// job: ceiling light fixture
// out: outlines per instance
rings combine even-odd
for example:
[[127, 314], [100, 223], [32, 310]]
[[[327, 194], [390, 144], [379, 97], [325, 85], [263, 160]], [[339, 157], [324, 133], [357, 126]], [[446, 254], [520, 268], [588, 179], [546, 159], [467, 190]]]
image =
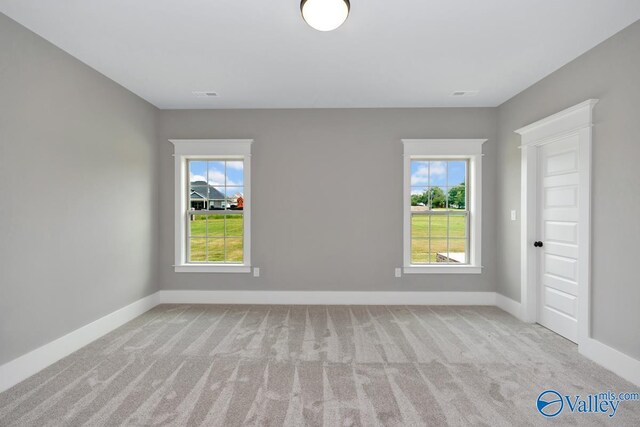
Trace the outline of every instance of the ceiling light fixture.
[[341, 26], [346, 20], [349, 14], [350, 8], [350, 4], [349, 0], [302, 0], [300, 6], [301, 11], [304, 21], [313, 28], [320, 31], [331, 31]]

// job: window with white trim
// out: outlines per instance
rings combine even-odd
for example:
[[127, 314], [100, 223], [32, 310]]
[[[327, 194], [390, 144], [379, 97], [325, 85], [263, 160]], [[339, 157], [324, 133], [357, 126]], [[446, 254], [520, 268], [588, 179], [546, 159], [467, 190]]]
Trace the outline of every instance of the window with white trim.
[[176, 178], [175, 195], [175, 210], [176, 226], [175, 270], [179, 272], [249, 272], [251, 268], [250, 259], [250, 164], [251, 140], [171, 140], [175, 147], [175, 174]]
[[404, 140], [404, 195], [403, 200], [404, 222], [404, 273], [481, 273], [481, 175], [482, 143], [486, 140], [439, 140]]

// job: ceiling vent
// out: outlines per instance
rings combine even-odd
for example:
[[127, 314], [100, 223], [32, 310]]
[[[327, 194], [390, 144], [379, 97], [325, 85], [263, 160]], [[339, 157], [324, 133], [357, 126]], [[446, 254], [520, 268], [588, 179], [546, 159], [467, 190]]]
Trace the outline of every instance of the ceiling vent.
[[192, 94], [197, 97], [200, 98], [204, 98], [217, 97], [218, 95], [216, 92], [212, 91], [192, 91]]
[[451, 96], [458, 97], [468, 97], [475, 96], [477, 95], [479, 91], [477, 90], [469, 90], [465, 91], [457, 91], [453, 92]]

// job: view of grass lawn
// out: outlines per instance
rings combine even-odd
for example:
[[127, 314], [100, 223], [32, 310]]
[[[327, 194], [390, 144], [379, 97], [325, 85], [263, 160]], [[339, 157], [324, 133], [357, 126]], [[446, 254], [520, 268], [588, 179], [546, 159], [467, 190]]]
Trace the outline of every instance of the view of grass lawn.
[[193, 220], [190, 221], [189, 228], [190, 236], [189, 240], [190, 246], [189, 262], [216, 262], [239, 263], [243, 263], [243, 218], [242, 214], [230, 214], [226, 215], [195, 215]]
[[[243, 262], [243, 218], [241, 214], [218, 215], [196, 215], [189, 225], [190, 237], [190, 262], [218, 262], [239, 263]], [[415, 264], [426, 263], [436, 263], [436, 253], [447, 254], [447, 241], [449, 252], [465, 253], [465, 248], [467, 228], [465, 215], [453, 213], [449, 215], [412, 215], [411, 228], [412, 243], [411, 254], [411, 262]], [[447, 227], [450, 234], [447, 239]]]
[[[464, 253], [466, 244], [467, 224], [466, 215], [452, 213], [449, 215], [412, 215], [411, 220], [411, 262], [415, 264], [426, 263], [436, 263], [436, 253], [447, 254], [447, 241], [448, 243], [448, 252]], [[449, 236], [447, 240], [447, 228]]]

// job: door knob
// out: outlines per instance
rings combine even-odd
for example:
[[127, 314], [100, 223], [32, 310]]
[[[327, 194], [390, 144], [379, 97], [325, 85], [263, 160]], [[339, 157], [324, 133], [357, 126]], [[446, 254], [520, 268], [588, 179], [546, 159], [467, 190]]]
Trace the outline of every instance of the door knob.
[[543, 247], [543, 242], [541, 241], [538, 241], [534, 242], [534, 247]]

